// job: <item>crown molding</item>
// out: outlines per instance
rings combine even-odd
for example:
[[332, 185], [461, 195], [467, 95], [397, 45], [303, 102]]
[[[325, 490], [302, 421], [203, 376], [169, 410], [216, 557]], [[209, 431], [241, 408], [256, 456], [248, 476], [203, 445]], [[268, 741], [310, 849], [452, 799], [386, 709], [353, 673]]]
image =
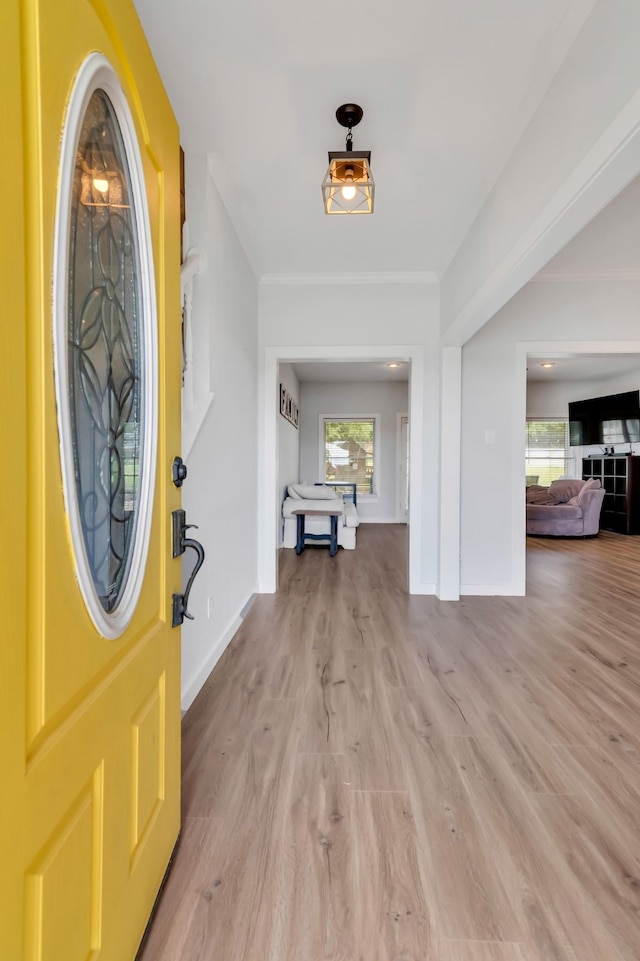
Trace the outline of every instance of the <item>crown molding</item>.
[[627, 267], [625, 268], [607, 268], [587, 271], [571, 270], [542, 270], [532, 277], [530, 282], [541, 283], [573, 283], [596, 282], [635, 282], [640, 281], [640, 268]]
[[269, 273], [263, 275], [258, 283], [262, 286], [331, 285], [364, 285], [369, 284], [386, 285], [394, 285], [435, 284], [439, 283], [438, 275], [433, 271], [398, 271], [386, 272], [377, 272], [343, 273], [293, 273], [289, 274]]

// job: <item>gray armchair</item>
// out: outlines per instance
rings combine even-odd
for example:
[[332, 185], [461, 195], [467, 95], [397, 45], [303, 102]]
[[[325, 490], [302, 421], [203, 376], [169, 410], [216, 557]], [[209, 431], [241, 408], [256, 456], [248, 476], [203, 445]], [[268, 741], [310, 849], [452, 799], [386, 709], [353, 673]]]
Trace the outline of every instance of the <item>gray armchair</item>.
[[577, 537], [596, 536], [599, 531], [600, 517], [605, 491], [600, 487], [594, 486], [600, 482], [586, 482], [581, 491], [564, 503], [526, 503], [526, 535]]

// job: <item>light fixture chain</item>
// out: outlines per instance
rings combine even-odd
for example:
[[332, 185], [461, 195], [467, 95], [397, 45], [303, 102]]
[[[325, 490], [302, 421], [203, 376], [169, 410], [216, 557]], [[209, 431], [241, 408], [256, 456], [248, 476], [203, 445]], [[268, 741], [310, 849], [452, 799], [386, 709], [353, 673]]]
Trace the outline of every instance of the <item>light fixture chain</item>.
[[351, 127], [349, 127], [346, 137], [346, 151], [352, 151], [353, 147], [352, 146], [353, 136]]

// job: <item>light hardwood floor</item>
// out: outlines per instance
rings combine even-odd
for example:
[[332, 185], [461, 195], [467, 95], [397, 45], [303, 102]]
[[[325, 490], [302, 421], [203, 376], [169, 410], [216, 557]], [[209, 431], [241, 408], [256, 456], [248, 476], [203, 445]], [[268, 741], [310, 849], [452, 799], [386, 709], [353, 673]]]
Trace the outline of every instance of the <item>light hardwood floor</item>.
[[604, 533], [592, 540], [528, 540], [528, 596], [524, 598], [463, 598], [458, 604], [406, 595], [405, 528], [373, 525], [359, 529], [357, 550], [330, 558], [326, 548], [282, 552], [279, 593], [259, 598], [183, 722], [183, 833], [177, 855], [141, 957], [142, 961], [595, 961], [636, 961], [640, 954], [640, 539]]

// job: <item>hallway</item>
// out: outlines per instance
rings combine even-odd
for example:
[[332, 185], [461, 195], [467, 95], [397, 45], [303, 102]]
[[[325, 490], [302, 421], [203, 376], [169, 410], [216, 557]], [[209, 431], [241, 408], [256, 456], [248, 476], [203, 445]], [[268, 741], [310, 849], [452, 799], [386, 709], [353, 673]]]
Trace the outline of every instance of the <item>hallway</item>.
[[324, 548], [282, 552], [279, 593], [259, 598], [183, 722], [183, 826], [181, 843], [139, 961], [631, 961], [640, 954], [640, 640], [640, 539], [605, 533], [586, 541], [528, 540], [528, 598], [468, 597], [455, 604], [406, 594], [406, 527], [365, 524], [358, 531], [358, 550], [330, 557]]

